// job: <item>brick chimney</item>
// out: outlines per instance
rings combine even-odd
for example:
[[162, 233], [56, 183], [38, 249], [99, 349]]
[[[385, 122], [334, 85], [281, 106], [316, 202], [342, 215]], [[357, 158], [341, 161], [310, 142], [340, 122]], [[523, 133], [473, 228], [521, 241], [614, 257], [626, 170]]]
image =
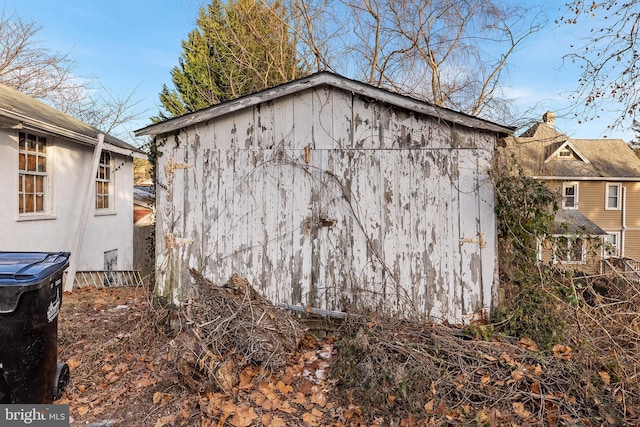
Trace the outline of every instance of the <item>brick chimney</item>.
[[554, 112], [549, 111], [545, 113], [544, 113], [542, 117], [543, 122], [547, 124], [549, 126], [553, 128], [555, 123], [555, 118], [556, 116]]

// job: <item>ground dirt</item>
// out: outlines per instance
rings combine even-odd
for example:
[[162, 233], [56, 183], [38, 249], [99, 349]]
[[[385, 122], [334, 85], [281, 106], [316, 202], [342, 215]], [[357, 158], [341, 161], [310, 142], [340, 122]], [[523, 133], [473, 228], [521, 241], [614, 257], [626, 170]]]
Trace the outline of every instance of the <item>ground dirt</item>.
[[[248, 362], [247, 354], [260, 355], [258, 347], [273, 348], [266, 340], [257, 340], [221, 356], [223, 360], [235, 360], [222, 377], [235, 379], [222, 388], [219, 374], [203, 377], [201, 372], [212, 372], [216, 342], [234, 343], [224, 333], [205, 346], [193, 342], [194, 337], [214, 333], [213, 320], [190, 322], [197, 327], [167, 334], [167, 313], [151, 302], [149, 289], [140, 287], [96, 289], [83, 288], [64, 295], [59, 321], [58, 360], [71, 366], [70, 382], [58, 403], [70, 405], [71, 426], [115, 427], [210, 426], [226, 427], [271, 426], [433, 426], [456, 425], [491, 426], [640, 426], [640, 399], [637, 386], [637, 355], [632, 332], [617, 334], [624, 339], [624, 348], [607, 333], [607, 341], [599, 341], [592, 351], [579, 350], [579, 339], [556, 345], [552, 351], [542, 352], [532, 340], [483, 337], [483, 328], [461, 328], [363, 316], [342, 324], [336, 334], [320, 339], [308, 332], [296, 338], [297, 346], [285, 362], [268, 372], [264, 363]], [[258, 322], [263, 321], [262, 332], [283, 334], [285, 324], [275, 328], [273, 321], [284, 315], [263, 310], [268, 302], [258, 299], [262, 304]], [[260, 328], [238, 328], [237, 316], [225, 315], [223, 324], [237, 337]], [[245, 295], [229, 284], [216, 288], [230, 298]], [[212, 312], [196, 305], [184, 317]], [[188, 349], [199, 349], [200, 354], [190, 359]], [[218, 387], [202, 382], [203, 378], [217, 381]], [[581, 337], [597, 328], [580, 329]], [[184, 372], [198, 376], [191, 380]]]
[[263, 372], [258, 366], [246, 366], [240, 371], [240, 383], [228, 393], [207, 391], [193, 392], [181, 382], [173, 359], [175, 340], [158, 328], [147, 289], [133, 288], [79, 289], [64, 295], [59, 322], [59, 361], [68, 363], [71, 370], [70, 381], [61, 399], [56, 402], [70, 404], [71, 426], [83, 426], [95, 423], [119, 426], [244, 426], [257, 425], [271, 426], [320, 425], [342, 425], [349, 409], [340, 407], [329, 399], [331, 386], [325, 377], [324, 371], [333, 355], [332, 338], [320, 341], [310, 336], [304, 337], [298, 352], [291, 355], [290, 363], [278, 373]]

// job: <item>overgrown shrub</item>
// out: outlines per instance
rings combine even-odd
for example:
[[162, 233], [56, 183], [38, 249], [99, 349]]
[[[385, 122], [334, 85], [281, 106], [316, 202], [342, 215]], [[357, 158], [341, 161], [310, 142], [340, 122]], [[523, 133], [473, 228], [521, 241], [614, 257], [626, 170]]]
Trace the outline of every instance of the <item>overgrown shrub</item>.
[[537, 258], [537, 247], [540, 239], [551, 234], [552, 225], [558, 206], [559, 195], [548, 188], [545, 182], [531, 178], [525, 175], [512, 158], [503, 158], [490, 172], [494, 182], [496, 193], [496, 210], [498, 225], [498, 248], [501, 290], [501, 300], [492, 320], [496, 325], [496, 331], [504, 334], [533, 339], [545, 349], [550, 349], [562, 336], [566, 324], [565, 315], [559, 303], [564, 299], [560, 287], [556, 286], [552, 278], [552, 271], [539, 264]]

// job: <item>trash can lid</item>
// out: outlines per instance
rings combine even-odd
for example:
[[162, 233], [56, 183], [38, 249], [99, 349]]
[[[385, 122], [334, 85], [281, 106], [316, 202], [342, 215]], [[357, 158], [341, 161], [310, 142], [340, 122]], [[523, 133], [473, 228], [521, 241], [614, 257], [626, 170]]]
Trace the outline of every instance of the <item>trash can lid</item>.
[[52, 253], [38, 252], [0, 252], [0, 287], [15, 285], [19, 285], [23, 286], [37, 283], [60, 270], [66, 268], [69, 262], [69, 252], [56, 252]]

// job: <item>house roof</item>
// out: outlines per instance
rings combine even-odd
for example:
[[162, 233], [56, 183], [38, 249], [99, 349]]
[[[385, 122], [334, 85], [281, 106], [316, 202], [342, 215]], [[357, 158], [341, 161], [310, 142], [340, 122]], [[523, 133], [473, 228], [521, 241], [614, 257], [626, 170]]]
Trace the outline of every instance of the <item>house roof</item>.
[[105, 149], [112, 151], [130, 155], [134, 152], [138, 153], [142, 152], [132, 145], [105, 133], [94, 127], [70, 116], [6, 85], [0, 84], [0, 127], [19, 129], [25, 128], [60, 136], [76, 142], [88, 145], [96, 145], [98, 133], [104, 134]]
[[593, 236], [609, 234], [596, 224], [578, 211], [574, 209], [563, 209], [557, 211], [554, 220], [552, 227], [552, 233], [560, 235], [588, 235]]
[[[621, 180], [640, 180], [640, 160], [629, 146], [621, 139], [582, 139], [569, 137], [553, 127], [553, 122], [544, 121], [534, 125], [520, 136], [510, 136], [505, 139], [506, 148], [513, 153], [518, 164], [522, 167], [525, 174], [539, 179], [588, 180], [614, 179]], [[570, 158], [559, 158], [559, 152], [567, 149], [571, 154]]]
[[327, 85], [338, 88], [370, 98], [379, 100], [390, 104], [436, 117], [448, 122], [462, 125], [468, 127], [497, 132], [506, 136], [512, 134], [516, 128], [504, 126], [476, 117], [437, 106], [408, 96], [402, 95], [379, 88], [332, 73], [324, 71], [306, 77], [252, 94], [248, 95], [192, 113], [147, 126], [134, 132], [136, 136], [147, 135], [155, 136], [172, 132], [231, 112], [236, 111], [308, 89]]

